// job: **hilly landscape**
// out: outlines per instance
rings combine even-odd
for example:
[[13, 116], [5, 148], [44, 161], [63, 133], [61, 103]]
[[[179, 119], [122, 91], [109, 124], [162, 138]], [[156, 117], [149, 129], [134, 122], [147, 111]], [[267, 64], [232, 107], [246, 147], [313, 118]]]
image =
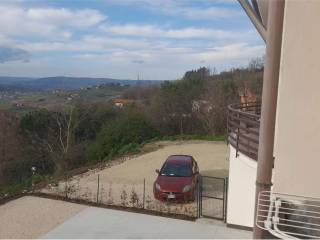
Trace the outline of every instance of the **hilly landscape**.
[[108, 78], [99, 78], [77, 77], [72, 77], [60, 76], [41, 78], [14, 77], [10, 77], [0, 76], [0, 87], [13, 87], [22, 89], [27, 90], [40, 90], [44, 91], [61, 90], [74, 90], [82, 88], [104, 84], [109, 84], [113, 83], [116, 84], [133, 86], [138, 85], [142, 86], [157, 85], [161, 84], [164, 81], [154, 80], [132, 80], [126, 79], [124, 80]]

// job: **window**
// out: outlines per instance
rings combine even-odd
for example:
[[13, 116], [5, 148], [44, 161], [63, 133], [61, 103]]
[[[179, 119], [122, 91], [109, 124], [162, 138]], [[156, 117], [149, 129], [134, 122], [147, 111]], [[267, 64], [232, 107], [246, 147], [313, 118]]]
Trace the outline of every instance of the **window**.
[[190, 165], [191, 164], [179, 164], [169, 163], [165, 163], [165, 164], [161, 170], [160, 175], [163, 176], [182, 177], [190, 177], [192, 174], [192, 169]]

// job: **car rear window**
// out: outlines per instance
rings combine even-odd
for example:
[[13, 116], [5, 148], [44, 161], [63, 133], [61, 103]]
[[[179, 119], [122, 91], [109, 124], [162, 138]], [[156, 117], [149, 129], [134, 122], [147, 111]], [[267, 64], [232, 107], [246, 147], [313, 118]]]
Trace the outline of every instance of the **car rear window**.
[[165, 164], [162, 168], [160, 174], [162, 176], [182, 177], [188, 177], [192, 176], [192, 170], [190, 164], [181, 164], [169, 163], [165, 163]]

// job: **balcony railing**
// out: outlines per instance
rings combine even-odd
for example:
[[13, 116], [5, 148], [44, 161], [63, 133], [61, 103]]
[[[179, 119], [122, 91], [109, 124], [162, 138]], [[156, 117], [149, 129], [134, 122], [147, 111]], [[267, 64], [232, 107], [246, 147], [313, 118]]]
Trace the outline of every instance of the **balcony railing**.
[[253, 159], [257, 160], [258, 155], [259, 135], [260, 120], [261, 106], [259, 103], [249, 103], [245, 104], [233, 104], [228, 106], [228, 141], [236, 150], [236, 155], [240, 152]]
[[297, 196], [272, 192], [268, 191], [259, 192], [257, 210], [256, 225], [260, 228], [268, 231], [276, 237], [282, 239], [320, 239], [320, 199], [301, 196]]

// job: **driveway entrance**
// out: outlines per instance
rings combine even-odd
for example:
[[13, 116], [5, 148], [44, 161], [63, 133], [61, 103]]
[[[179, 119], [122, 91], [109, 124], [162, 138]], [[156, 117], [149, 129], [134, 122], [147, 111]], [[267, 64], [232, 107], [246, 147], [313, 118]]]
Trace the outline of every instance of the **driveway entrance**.
[[250, 238], [252, 234], [247, 231], [239, 230], [228, 228], [221, 222], [215, 223], [210, 220], [205, 219], [195, 222], [148, 215], [100, 208], [92, 207], [88, 207], [51, 231], [42, 237], [43, 238], [98, 238], [159, 238], [170, 238], [181, 239], [200, 238], [204, 239], [213, 238]]

